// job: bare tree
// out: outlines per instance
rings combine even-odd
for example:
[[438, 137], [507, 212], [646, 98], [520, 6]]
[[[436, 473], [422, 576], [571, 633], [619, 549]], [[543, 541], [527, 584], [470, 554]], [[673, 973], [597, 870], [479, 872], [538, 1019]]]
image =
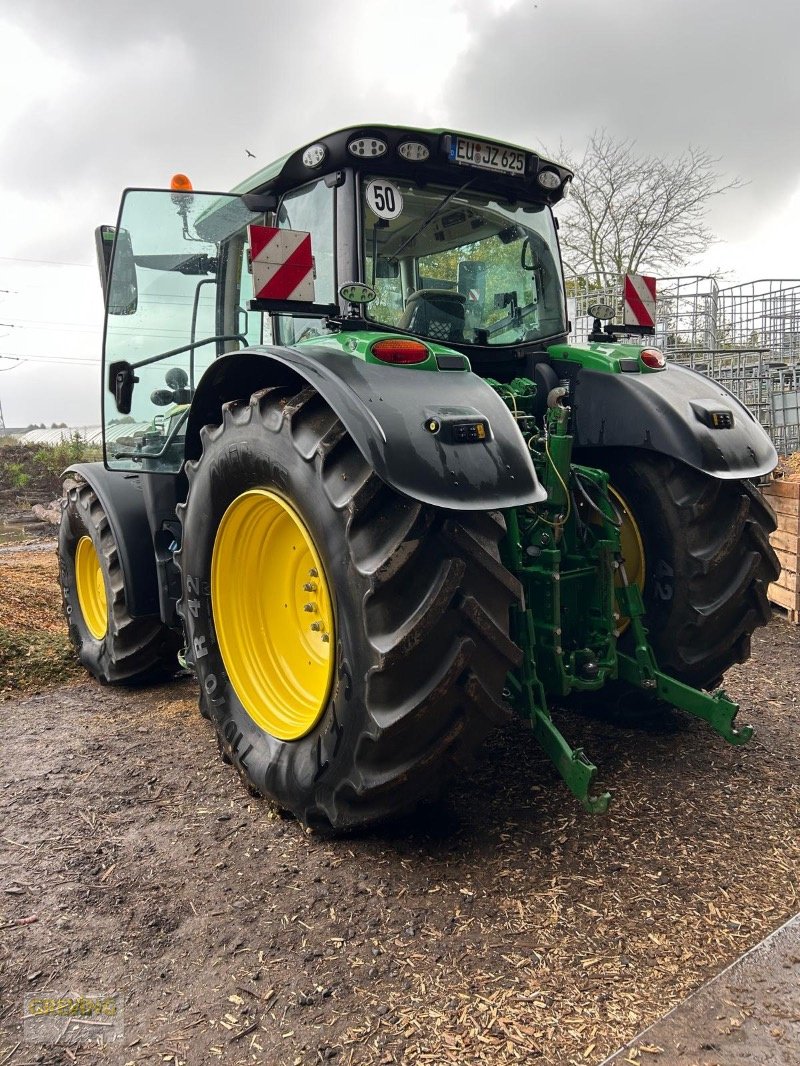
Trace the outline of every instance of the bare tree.
[[679, 267], [705, 250], [715, 238], [705, 221], [709, 200], [743, 184], [737, 177], [726, 182], [715, 168], [718, 160], [704, 150], [691, 147], [682, 155], [672, 158], [638, 155], [632, 140], [617, 140], [603, 130], [593, 132], [581, 162], [573, 163], [563, 148], [557, 153], [576, 173], [560, 222], [560, 240], [566, 267], [578, 274], [589, 274], [595, 283], [607, 285], [613, 276], [628, 272], [652, 272], [658, 274]]

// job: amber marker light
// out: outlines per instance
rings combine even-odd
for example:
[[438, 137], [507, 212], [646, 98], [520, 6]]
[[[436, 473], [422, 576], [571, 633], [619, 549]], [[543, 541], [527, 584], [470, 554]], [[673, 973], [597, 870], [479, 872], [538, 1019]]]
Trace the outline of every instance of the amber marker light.
[[429, 357], [429, 350], [424, 344], [416, 340], [395, 338], [376, 341], [371, 348], [372, 355], [383, 362], [404, 365], [421, 363]]
[[187, 193], [193, 191], [193, 187], [191, 181], [185, 174], [179, 173], [172, 176], [170, 184], [171, 191]]

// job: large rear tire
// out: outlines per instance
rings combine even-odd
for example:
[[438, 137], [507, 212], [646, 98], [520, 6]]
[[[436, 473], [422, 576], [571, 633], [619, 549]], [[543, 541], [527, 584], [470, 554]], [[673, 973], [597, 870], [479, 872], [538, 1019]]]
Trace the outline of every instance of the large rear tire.
[[201, 711], [214, 723], [222, 750], [249, 785], [318, 830], [349, 830], [410, 809], [468, 766], [487, 733], [510, 713], [502, 695], [508, 669], [519, 662], [521, 652], [508, 636], [509, 608], [519, 595], [518, 583], [499, 562], [498, 546], [505, 529], [499, 514], [445, 512], [400, 495], [381, 482], [327, 404], [313, 389], [273, 388], [224, 407], [222, 424], [202, 430], [202, 456], [186, 466], [190, 492], [181, 509], [182, 546], [176, 557], [183, 576], [182, 614], [201, 691]]
[[[750, 480], [723, 481], [697, 471], [676, 460], [655, 454], [609, 450], [579, 459], [609, 471], [611, 487], [622, 497], [643, 544], [644, 600], [649, 634], [660, 668], [694, 687], [714, 688], [728, 668], [749, 658], [752, 632], [772, 617], [766, 590], [779, 573], [779, 564], [768, 538], [776, 523], [771, 509]], [[630, 636], [622, 635], [623, 649]]]
[[132, 617], [128, 609], [124, 579], [117, 547], [106, 512], [92, 488], [85, 482], [68, 487], [61, 518], [58, 547], [62, 602], [71, 640], [82, 665], [103, 683], [139, 683], [162, 680], [177, 672], [178, 635], [163, 624], [159, 617]]

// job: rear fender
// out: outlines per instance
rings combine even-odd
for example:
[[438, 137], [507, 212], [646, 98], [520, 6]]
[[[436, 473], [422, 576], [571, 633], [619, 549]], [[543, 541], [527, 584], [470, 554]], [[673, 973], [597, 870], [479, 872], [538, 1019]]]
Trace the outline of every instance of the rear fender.
[[[381, 479], [397, 491], [422, 502], [455, 510], [494, 510], [541, 502], [547, 495], [538, 480], [526, 444], [509, 410], [494, 390], [475, 374], [462, 371], [419, 372], [411, 369], [374, 365], [330, 349], [305, 345], [301, 348], [253, 348], [219, 358], [205, 373], [194, 396], [187, 427], [186, 459], [197, 459], [201, 453], [200, 430], [204, 424], [219, 424], [224, 402], [248, 397], [259, 389], [276, 385], [312, 385], [334, 410], [359, 449]], [[468, 443], [455, 440], [454, 424], [478, 422], [488, 425], [486, 439]]]
[[75, 464], [65, 471], [64, 476], [76, 475], [90, 486], [97, 496], [107, 516], [118, 552], [123, 574], [126, 601], [131, 617], [159, 615], [158, 583], [154, 551], [140, 474], [107, 470], [101, 462]]
[[[574, 379], [573, 396], [574, 413], [573, 424], [575, 448], [630, 447], [657, 452], [681, 461], [699, 471], [721, 479], [754, 479], [771, 471], [777, 463], [777, 453], [766, 432], [746, 407], [728, 390], [695, 371], [671, 362], [664, 371], [656, 373], [621, 374], [579, 369]], [[732, 428], [713, 428], [708, 423], [710, 412], [731, 412], [733, 420]]]

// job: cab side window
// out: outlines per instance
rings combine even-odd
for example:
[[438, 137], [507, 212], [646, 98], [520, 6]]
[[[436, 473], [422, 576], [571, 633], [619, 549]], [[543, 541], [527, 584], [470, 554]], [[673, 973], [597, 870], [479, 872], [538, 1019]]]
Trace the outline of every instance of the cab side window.
[[[312, 184], [286, 194], [280, 204], [276, 221], [277, 227], [310, 232], [315, 271], [315, 304], [334, 304], [338, 301], [335, 271], [335, 240], [334, 225], [335, 189], [327, 186], [323, 179]], [[303, 318], [280, 315], [275, 318], [277, 342], [284, 344], [293, 344], [300, 340], [328, 332], [322, 318]]]

